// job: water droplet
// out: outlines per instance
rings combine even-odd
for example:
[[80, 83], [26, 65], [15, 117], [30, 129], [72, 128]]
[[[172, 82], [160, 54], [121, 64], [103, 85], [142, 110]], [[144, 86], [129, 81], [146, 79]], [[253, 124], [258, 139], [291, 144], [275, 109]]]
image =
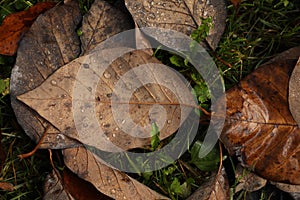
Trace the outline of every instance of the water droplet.
[[99, 119], [102, 120], [103, 118], [102, 114], [101, 116], [100, 114]]
[[116, 126], [115, 131], [118, 131], [120, 129], [117, 127]]
[[167, 120], [167, 122], [169, 125], [172, 121], [173, 120]]
[[132, 88], [132, 84], [130, 83], [126, 83], [126, 88], [129, 90], [133, 89]]
[[151, 83], [147, 83], [146, 86], [149, 87], [151, 86]]
[[116, 192], [115, 189], [112, 189], [111, 192], [112, 193], [114, 194]]
[[125, 120], [126, 119], [122, 120], [121, 124], [123, 124], [127, 121]]
[[85, 63], [84, 62], [83, 67], [86, 69], [90, 68], [89, 67], [89, 65]]
[[83, 123], [83, 127], [86, 128], [88, 127], [88, 123]]
[[84, 110], [84, 109], [82, 109], [81, 111], [83, 114]]
[[147, 18], [149, 17], [151, 19], [155, 19], [156, 17], [154, 13], [149, 13], [148, 17]]
[[116, 137], [116, 136], [113, 132], [112, 137]]
[[108, 72], [104, 72], [103, 75], [106, 79], [110, 79], [111, 78], [111, 74]]
[[121, 69], [124, 67], [121, 65], [119, 65], [118, 68]]
[[56, 80], [51, 80], [51, 84], [53, 85], [57, 85], [57, 84]]

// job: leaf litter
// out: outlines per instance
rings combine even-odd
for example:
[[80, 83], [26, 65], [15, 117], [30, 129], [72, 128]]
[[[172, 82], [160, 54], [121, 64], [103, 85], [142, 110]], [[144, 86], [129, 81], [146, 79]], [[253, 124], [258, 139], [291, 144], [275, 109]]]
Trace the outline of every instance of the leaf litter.
[[[83, 20], [82, 30], [86, 30], [81, 38], [81, 51], [79, 40], [74, 31], [81, 18], [77, 5], [71, 1], [71, 3], [56, 7], [38, 18], [24, 38], [19, 46], [17, 61], [12, 73], [11, 84], [12, 103], [19, 122], [29, 136], [37, 141], [46, 126], [50, 125], [49, 133], [41, 148], [63, 148], [64, 160], [66, 165], [81, 178], [90, 182], [101, 192], [116, 199], [132, 198], [130, 191], [135, 191], [140, 199], [144, 199], [145, 195], [151, 199], [167, 199], [123, 173], [108, 167], [94, 158], [92, 154], [80, 145], [77, 134], [69, 130], [67, 126], [58, 120], [62, 110], [58, 110], [53, 113], [56, 117], [47, 116], [51, 106], [60, 106], [56, 102], [52, 102], [43, 108], [47, 110], [38, 109], [43, 99], [32, 103], [28, 94], [33, 94], [39, 97], [41, 90], [44, 86], [48, 89], [58, 84], [57, 80], [64, 82], [65, 90], [70, 87], [67, 83], [71, 78], [58, 78], [59, 76], [70, 73], [83, 63], [95, 45], [105, 39], [105, 34], [96, 30], [104, 28], [104, 32], [110, 29], [117, 30], [112, 35], [131, 28], [132, 22], [124, 20], [124, 26], [116, 28], [117, 21], [131, 18], [119, 13], [115, 19], [105, 18], [105, 22], [113, 22], [108, 26], [93, 24], [94, 21], [101, 22], [98, 15], [118, 11], [102, 1], [96, 1], [91, 8], [92, 12]], [[230, 100], [234, 100], [233, 95], [239, 101], [246, 102], [244, 107], [235, 106], [233, 102], [228, 109], [228, 120], [222, 136], [222, 140], [231, 153], [242, 155], [244, 165], [253, 167], [258, 174], [276, 181], [286, 181], [297, 184], [299, 173], [296, 162], [299, 158], [299, 133], [297, 134], [296, 124], [288, 111], [286, 111], [287, 99], [276, 99], [276, 95], [269, 93], [279, 88], [273, 88], [262, 91], [254, 91], [259, 94], [254, 94], [252, 87], [257, 87], [261, 82], [254, 82], [250, 79], [257, 80], [262, 77], [261, 72], [267, 74], [271, 68], [278, 76], [283, 77], [278, 85], [282, 86], [277, 93], [285, 94], [287, 87], [286, 69], [291, 69], [293, 61], [290, 60], [277, 64], [281, 67], [272, 67], [272, 64], [267, 64], [266, 71], [260, 69], [252, 74], [251, 78], [246, 79], [238, 86], [228, 92]], [[214, 28], [206, 40], [212, 49], [215, 49], [224, 29], [225, 11], [223, 1], [214, 11], [219, 10], [220, 16], [208, 11], [218, 4], [209, 5], [208, 2], [201, 3], [184, 1], [162, 2], [146, 2], [133, 1], [125, 3], [137, 24], [142, 27], [146, 25], [175, 29], [189, 34], [201, 24], [201, 17], [207, 17], [205, 11], [212, 14]], [[277, 169], [275, 162], [267, 163], [272, 167], [264, 168], [264, 159], [258, 160], [252, 153], [254, 148], [264, 151], [263, 159], [269, 156], [282, 162], [280, 151], [287, 152], [284, 158], [289, 158], [285, 164], [286, 169], [282, 167]], [[179, 17], [177, 22], [163, 23], [158, 19], [158, 24], [150, 17], [163, 16], [170, 11], [165, 6], [174, 8]], [[63, 99], [64, 105], [60, 108], [68, 112], [70, 100], [71, 92], [64, 93], [60, 90], [55, 89], [53, 94], [56, 99]], [[214, 180], [210, 187], [220, 188], [223, 193], [221, 199], [226, 197], [226, 179], [224, 175], [217, 174], [223, 181]], [[264, 145], [271, 137], [280, 137], [279, 150], [268, 151], [273, 144]], [[140, 147], [148, 142], [131, 142], [132, 146], [125, 144], [121, 141], [113, 141], [125, 149]], [[98, 96], [104, 103], [104, 98], [109, 98], [109, 87], [104, 92], [100, 92]], [[163, 138], [173, 134], [178, 127], [173, 127], [166, 132], [162, 131]], [[16, 100], [17, 96], [36, 110], [33, 111]], [[249, 134], [249, 130], [255, 133], [260, 129], [268, 131], [264, 134]], [[135, 52], [136, 57], [148, 57], [140, 52]], [[213, 199], [217, 194], [210, 191], [209, 198]], [[107, 109], [99, 104], [99, 108], [106, 114]], [[114, 131], [110, 130], [111, 134], [110, 139], [114, 139]], [[274, 82], [270, 73], [268, 83]], [[266, 123], [271, 124], [265, 127], [256, 127]], [[284, 112], [284, 118], [278, 117], [280, 112]], [[152, 88], [156, 93], [163, 88]], [[99, 10], [94, 7], [101, 8], [105, 10], [98, 14]], [[71, 124], [73, 119], [69, 118], [65, 121]], [[281, 110], [271, 106], [278, 104]], [[138, 116], [146, 116], [143, 110]], [[233, 132], [229, 135], [229, 130], [241, 130]], [[45, 95], [52, 97], [50, 92], [46, 92]], [[261, 98], [261, 96], [272, 97], [269, 99]], [[267, 109], [276, 110], [275, 114]], [[142, 12], [136, 12], [138, 6]], [[59, 73], [66, 69], [68, 73]], [[203, 7], [194, 11], [197, 6]], [[239, 116], [245, 112], [244, 118]], [[115, 130], [116, 126], [108, 126]], [[287, 133], [279, 135], [283, 130]], [[39, 52], [44, 52], [37, 55], [32, 55]], [[150, 60], [154, 58], [146, 58], [145, 61]], [[38, 58], [32, 61], [31, 57]], [[105, 85], [114, 85], [109, 82]], [[234, 129], [235, 124], [239, 129]], [[196, 13], [202, 9], [202, 13]], [[148, 18], [144, 14], [148, 12]], [[55, 30], [54, 24], [58, 24]], [[275, 174], [281, 174], [275, 178]], [[128, 66], [132, 67], [130, 61]], [[67, 9], [72, 11], [67, 13]], [[28, 48], [33, 50], [28, 52]], [[81, 52], [81, 57], [77, 58]], [[102, 181], [106, 181], [106, 186]]]

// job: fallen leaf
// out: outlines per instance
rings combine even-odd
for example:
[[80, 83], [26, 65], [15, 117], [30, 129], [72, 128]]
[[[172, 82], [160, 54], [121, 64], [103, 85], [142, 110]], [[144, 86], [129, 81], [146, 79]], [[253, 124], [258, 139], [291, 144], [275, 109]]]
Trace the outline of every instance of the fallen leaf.
[[43, 199], [46, 200], [51, 200], [66, 199], [75, 200], [75, 198], [71, 195], [69, 191], [64, 188], [64, 185], [63, 180], [60, 175], [55, 172], [53, 169], [52, 171], [46, 178], [44, 185], [44, 192]]
[[288, 91], [289, 99], [289, 108], [292, 115], [296, 122], [297, 122], [298, 126], [300, 126], [300, 94], [299, 90], [300, 84], [300, 59], [299, 59], [291, 75], [289, 82], [289, 93]]
[[16, 13], [11, 14], [6, 17], [3, 21], [0, 27], [0, 54], [12, 56], [17, 51], [18, 45], [19, 42], [23, 35], [30, 27], [36, 18], [42, 13], [55, 6], [57, 4], [54, 2], [40, 2], [31, 7], [27, 10]]
[[[150, 144], [151, 123], [156, 122], [160, 129], [160, 140], [164, 139], [174, 133], [179, 127], [181, 123], [192, 109], [196, 105], [192, 96], [185, 84], [176, 74], [165, 67], [159, 66], [160, 62], [155, 58], [142, 51], [133, 51], [117, 58], [114, 62], [112, 50], [108, 49], [97, 52], [93, 54], [81, 57], [64, 66], [59, 69], [38, 87], [18, 97], [17, 98], [33, 109], [41, 116], [55, 126], [60, 132], [67, 136], [103, 150], [106, 148], [111, 148], [110, 142], [125, 150], [142, 147]], [[158, 110], [149, 110], [154, 105], [159, 105], [166, 110], [165, 116]], [[126, 84], [120, 91], [116, 89], [119, 79]], [[80, 69], [85, 69], [85, 75], [81, 81], [78, 75]], [[146, 80], [155, 80], [155, 84], [142, 84]], [[118, 99], [114, 105], [112, 103], [112, 98], [115, 94]], [[125, 79], [124, 75], [131, 71], [130, 79]], [[79, 87], [80, 94], [79, 95], [72, 88]], [[150, 67], [147, 63], [157, 64], [155, 68]], [[82, 125], [76, 126], [74, 120], [77, 120]], [[84, 130], [88, 130], [89, 134], [83, 136]], [[169, 88], [163, 86], [165, 82], [169, 83]], [[101, 63], [109, 63], [113, 60], [112, 64], [108, 66]], [[83, 113], [94, 113], [91, 115], [84, 115]], [[95, 59], [101, 62], [95, 64]], [[129, 105], [129, 114], [127, 111], [127, 105]], [[130, 98], [126, 100], [124, 94]], [[98, 131], [98, 124], [102, 126]], [[187, 107], [181, 106], [180, 104], [187, 105]], [[114, 108], [118, 113], [113, 113]], [[137, 91], [135, 85], [139, 85]], [[91, 102], [96, 102], [93, 106]], [[99, 138], [98, 141], [93, 138]], [[141, 70], [141, 66], [145, 67]], [[88, 82], [88, 79], [93, 81]], [[94, 86], [90, 84], [97, 84]]]
[[238, 191], [244, 190], [250, 192], [256, 191], [262, 188], [266, 185], [267, 181], [267, 180], [260, 177], [254, 173], [247, 171], [240, 165], [238, 165], [235, 172], [235, 177], [239, 182], [235, 189], [235, 193], [240, 192]]
[[201, 25], [201, 18], [205, 18], [212, 17], [213, 28], [211, 29], [207, 38], [206, 39], [211, 48], [214, 49], [216, 48], [218, 43], [225, 28], [225, 24], [226, 12], [225, 4], [223, 0], [202, 1], [199, 0], [195, 1], [181, 0], [183, 1], [173, 0], [172, 1], [166, 0], [148, 0], [144, 1], [140, 0], [126, 0], [125, 2], [126, 6], [133, 17], [136, 23], [141, 27], [154, 27], [170, 29], [178, 31], [189, 35]]
[[0, 182], [0, 189], [6, 191], [13, 191], [14, 190], [14, 186], [10, 183], [4, 182]]
[[99, 191], [108, 196], [114, 199], [121, 200], [125, 199], [144, 200], [169, 199], [161, 195], [122, 172], [115, 170], [100, 162], [96, 160], [93, 154], [92, 154], [84, 148], [70, 148], [63, 151], [64, 159], [66, 166], [79, 176], [81, 178], [88, 181], [94, 185]]
[[188, 200], [226, 200], [230, 198], [229, 191], [229, 184], [227, 178], [226, 173], [224, 168], [223, 167], [220, 174], [213, 173], [208, 180], [205, 180], [205, 181], [191, 196], [186, 199]]
[[283, 183], [275, 182], [270, 182], [274, 185], [279, 189], [286, 192], [293, 193], [300, 193], [300, 185], [295, 185]]
[[11, 103], [19, 123], [28, 135], [35, 141], [39, 141], [40, 134], [44, 132], [46, 126], [51, 126], [44, 142], [41, 147], [44, 148], [64, 148], [78, 143], [71, 139], [59, 134], [58, 130], [34, 112], [21, 102], [16, 99], [17, 96], [33, 89], [39, 85], [52, 73], [61, 66], [69, 62], [78, 56], [80, 52], [80, 41], [75, 31], [81, 20], [80, 10], [76, 1], [72, 1], [71, 3], [57, 6], [42, 15], [34, 22], [29, 31], [24, 37], [20, 43], [17, 54], [16, 63], [12, 71], [11, 76], [10, 87]]
[[226, 92], [227, 104], [227, 115], [225, 125], [220, 138], [231, 154], [235, 153], [242, 159], [242, 164], [253, 169], [256, 173], [265, 178], [272, 181], [289, 183], [294, 184], [300, 184], [300, 130], [298, 126], [290, 112], [288, 102], [288, 91], [290, 75], [299, 57], [300, 48], [296, 47], [286, 52], [278, 58], [261, 66], [256, 70], [245, 78], [236, 86]]
[[231, 2], [233, 5], [233, 6], [237, 8], [240, 4], [241, 2], [241, 0], [231, 0]]
[[44, 195], [43, 199], [47, 200], [68, 199], [84, 200], [87, 199], [93, 199], [112, 200], [109, 197], [101, 193], [90, 183], [82, 179], [81, 179], [67, 168], [63, 168], [65, 169], [59, 174], [53, 170], [52, 173], [47, 176], [44, 187]]
[[82, 43], [81, 47], [82, 51], [81, 55], [85, 55], [96, 46], [96, 45], [110, 37], [121, 32], [135, 28], [132, 20], [128, 14], [121, 11], [105, 1], [98, 0], [93, 3], [89, 11], [83, 18], [82, 25], [81, 29], [82, 33], [81, 39]]

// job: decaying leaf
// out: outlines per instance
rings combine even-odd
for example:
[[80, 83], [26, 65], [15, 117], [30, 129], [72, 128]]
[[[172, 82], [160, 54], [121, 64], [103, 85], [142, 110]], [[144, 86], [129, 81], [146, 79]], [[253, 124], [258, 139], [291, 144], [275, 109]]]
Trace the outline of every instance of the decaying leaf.
[[[40, 137], [40, 134], [44, 132], [45, 127], [51, 126], [49, 123], [34, 112], [25, 105], [17, 100], [16, 97], [17, 96], [33, 89], [39, 85], [51, 74], [59, 67], [69, 62], [78, 56], [80, 52], [80, 42], [75, 30], [81, 19], [80, 11], [76, 1], [72, 1], [71, 3], [57, 6], [43, 15], [39, 16], [21, 42], [18, 51], [16, 62], [11, 74], [11, 83], [10, 87], [11, 103], [19, 123], [25, 131], [33, 140], [38, 141]], [[69, 146], [73, 146], [77, 143], [71, 139], [59, 134], [58, 130], [52, 126], [49, 130], [45, 141], [42, 145], [43, 148], [64, 148]]]
[[227, 178], [226, 173], [224, 168], [223, 167], [220, 174], [218, 174], [214, 173], [214, 174], [210, 176], [210, 178], [193, 193], [187, 200], [225, 200], [229, 199], [230, 195], [229, 194], [229, 184]]
[[134, 28], [133, 20], [125, 13], [124, 13], [103, 0], [96, 0], [93, 4], [90, 10], [83, 18], [82, 25], [81, 29], [82, 33], [81, 39], [82, 43], [82, 55], [88, 54], [86, 53], [91, 50], [98, 44], [108, 38], [123, 31], [125, 31]]
[[82, 179], [81, 179], [75, 174], [68, 169], [66, 167], [61, 174], [57, 174], [59, 173], [57, 170], [57, 172], [53, 170], [52, 173], [47, 176], [44, 187], [44, 195], [43, 199], [48, 200], [69, 199], [82, 200], [89, 199], [93, 199], [112, 200], [109, 197], [101, 193], [90, 183]]
[[279, 189], [286, 192], [291, 193], [299, 193], [300, 195], [300, 185], [295, 185], [283, 183], [275, 182], [270, 182], [274, 185]]
[[141, 27], [154, 27], [170, 29], [178, 31], [189, 35], [201, 25], [201, 18], [206, 18], [211, 17], [212, 19], [213, 27], [210, 31], [208, 36], [206, 39], [211, 48], [215, 49], [220, 39], [225, 27], [225, 23], [226, 13], [225, 4], [223, 0], [202, 1], [199, 0], [195, 1], [184, 0], [180, 1], [176, 0], [148, 0], [144, 1], [140, 0], [126, 0], [125, 2], [127, 7], [129, 11], [132, 15], [136, 23]]
[[274, 185], [279, 189], [290, 194], [295, 200], [299, 200], [300, 198], [300, 185], [295, 185], [282, 183], [274, 182], [270, 182]]
[[[32, 108], [40, 115], [56, 127], [63, 134], [87, 144], [92, 144], [103, 149], [108, 148], [110, 145], [105, 138], [125, 150], [145, 146], [150, 144], [151, 123], [156, 122], [160, 128], [160, 139], [164, 139], [174, 133], [191, 110], [191, 108], [184, 108], [179, 104], [189, 105], [193, 105], [193, 97], [181, 79], [165, 68], [161, 67], [150, 68], [150, 65], [141, 69], [140, 67], [148, 63], [160, 64], [157, 59], [142, 51], [133, 51], [122, 56], [116, 59], [109, 67], [102, 63], [110, 63], [111, 50], [104, 50], [90, 55], [81, 57], [60, 68], [37, 88], [18, 97], [17, 98]], [[153, 105], [159, 105], [166, 110], [165, 116], [157, 110], [150, 110]], [[78, 82], [81, 99], [77, 99], [74, 88]], [[84, 69], [85, 74], [82, 80], [78, 81], [79, 77], [78, 74], [80, 69]], [[124, 88], [117, 90], [116, 89], [119, 80], [125, 83]], [[166, 87], [162, 87], [165, 81], [173, 85], [173, 91]], [[143, 84], [144, 80], [155, 80], [154, 84]], [[83, 137], [82, 133], [83, 129], [88, 129], [89, 134]], [[118, 99], [114, 105], [112, 105], [112, 98], [114, 94]], [[133, 72], [126, 80], [123, 76], [130, 71]], [[74, 117], [82, 124], [75, 126]], [[121, 96], [129, 94], [129, 100]], [[89, 85], [88, 78], [96, 87]], [[102, 132], [97, 131], [98, 123]], [[100, 61], [100, 63], [94, 63], [94, 59]], [[91, 115], [86, 115], [83, 113], [94, 113]], [[80, 108], [77, 114], [75, 108]], [[96, 145], [95, 138], [99, 138]], [[137, 137], [133, 137], [132, 134], [137, 134]], [[118, 113], [113, 113], [114, 108]], [[92, 123], [94, 118], [97, 123]], [[136, 125], [147, 128], [135, 127]], [[129, 104], [129, 110], [126, 109]], [[91, 102], [95, 102], [94, 106]]]
[[28, 9], [28, 10], [15, 13], [8, 15], [3, 21], [0, 27], [0, 54], [12, 56], [17, 51], [18, 45], [19, 42], [25, 32], [29, 29], [31, 25], [34, 21], [40, 14], [53, 7], [57, 4], [53, 2], [40, 2]]
[[281, 59], [276, 59], [260, 67], [241, 81], [238, 85], [229, 90], [226, 94], [227, 102], [227, 116], [224, 128], [220, 138], [231, 154], [236, 153], [241, 159], [244, 165], [249, 167], [261, 176], [269, 180], [294, 184], [300, 184], [300, 129], [290, 113], [288, 102], [288, 98], [289, 77], [298, 59], [300, 52], [300, 47], [289, 50], [284, 55], [280, 55]]
[[6, 191], [13, 191], [14, 190], [14, 186], [10, 183], [4, 182], [0, 182], [0, 189]]
[[293, 117], [299, 126], [300, 126], [300, 94], [299, 90], [300, 86], [300, 59], [299, 59], [291, 75], [289, 82], [289, 94], [288, 92], [289, 98], [289, 105], [290, 111]]
[[[63, 151], [65, 164], [69, 168], [80, 177], [90, 182], [101, 192], [110, 197], [114, 199], [120, 200], [127, 199], [142, 200], [147, 199], [151, 200], [162, 199], [169, 199], [161, 195], [122, 172], [115, 170], [100, 162], [96, 160], [93, 154], [88, 151], [84, 148], [70, 148]], [[85, 162], [79, 162], [83, 160]]]
[[234, 7], [238, 7], [240, 5], [241, 1], [242, 0], [231, 0], [231, 4], [232, 3]]
[[235, 172], [236, 180], [240, 181], [239, 182], [235, 189], [235, 192], [238, 192], [242, 190], [245, 190], [249, 192], [257, 191], [258, 190], [265, 186], [267, 182], [267, 180], [260, 177], [254, 173], [248, 171], [239, 165], [238, 165]]

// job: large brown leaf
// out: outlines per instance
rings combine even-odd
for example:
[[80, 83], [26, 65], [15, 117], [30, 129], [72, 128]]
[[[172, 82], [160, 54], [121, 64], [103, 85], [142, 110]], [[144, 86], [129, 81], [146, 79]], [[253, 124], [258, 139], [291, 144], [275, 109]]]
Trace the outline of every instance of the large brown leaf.
[[207, 38], [206, 39], [211, 48], [214, 49], [216, 48], [218, 43], [225, 28], [225, 24], [226, 12], [225, 4], [223, 0], [199, 1], [201, 0], [145, 0], [147, 1], [139, 0], [125, 0], [126, 5], [128, 9], [132, 15], [137, 24], [141, 27], [154, 27], [170, 29], [178, 31], [189, 35], [201, 25], [201, 18], [205, 18], [212, 17], [213, 28], [211, 29]]
[[[191, 110], [191, 108], [183, 108], [180, 104], [193, 106], [193, 97], [180, 78], [173, 74], [168, 69], [159, 67], [153, 68], [149, 66], [142, 71], [144, 80], [136, 78], [138, 76], [136, 71], [129, 79], [131, 80], [121, 79], [127, 86], [116, 93], [114, 91], [119, 80], [127, 72], [144, 64], [150, 63], [161, 64], [158, 60], [142, 51], [135, 51], [128, 53], [117, 59], [106, 69], [106, 65], [94, 63], [94, 59], [106, 63], [111, 62], [110, 58], [111, 50], [103, 50], [90, 55], [81, 57], [60, 68], [37, 88], [18, 97], [19, 99], [32, 108], [40, 115], [56, 127], [59, 131], [67, 136], [88, 144], [92, 144], [103, 149], [106, 147], [106, 137], [112, 142], [123, 149], [129, 149], [146, 146], [150, 144], [151, 123], [156, 122], [160, 128], [160, 138], [163, 139], [174, 133]], [[129, 102], [122, 100], [116, 101], [117, 105], [112, 106], [112, 98], [113, 94], [119, 96], [123, 94], [133, 94]], [[74, 88], [79, 82], [81, 96], [78, 100]], [[92, 81], [98, 84], [95, 89], [86, 81], [92, 77], [97, 78]], [[85, 74], [82, 80], [78, 80], [78, 74], [80, 69], [85, 69]], [[169, 82], [175, 87], [171, 90], [162, 86], [164, 82]], [[142, 84], [147, 77], [156, 81], [154, 84]], [[154, 112], [150, 112], [151, 107], [156, 104], [161, 105]], [[88, 128], [89, 135], [83, 137], [84, 128]], [[98, 132], [96, 126], [100, 123], [103, 133]], [[119, 118], [112, 112], [115, 106], [119, 114]], [[147, 127], [142, 129], [133, 127], [131, 121], [141, 127]], [[76, 118], [82, 124], [75, 127]], [[160, 112], [162, 106], [166, 111], [165, 115]], [[135, 88], [135, 83], [140, 83], [142, 87]], [[129, 109], [129, 114], [126, 110], [126, 104], [130, 104]], [[95, 138], [99, 138], [98, 144], [94, 144]], [[98, 117], [96, 123], [93, 123], [94, 116]], [[129, 133], [138, 135], [138, 137], [132, 137]], [[74, 110], [79, 107], [81, 109], [78, 113]], [[95, 111], [92, 103], [95, 102]], [[92, 113], [90, 116], [83, 113]], [[95, 91], [94, 97], [92, 91]]]
[[227, 102], [227, 117], [224, 129], [221, 135], [221, 140], [232, 154], [235, 153], [240, 156], [243, 164], [255, 170], [259, 175], [270, 180], [295, 184], [300, 184], [300, 131], [299, 127], [293, 118], [289, 110], [288, 97], [289, 77], [298, 59], [300, 52], [300, 47], [289, 50], [272, 61], [260, 67], [241, 81], [238, 85], [229, 90], [226, 94]]
[[90, 182], [100, 191], [106, 195], [114, 199], [121, 200], [125, 199], [144, 200], [169, 199], [161, 195], [142, 184], [137, 181], [124, 173], [113, 169], [95, 159], [95, 156], [84, 148], [71, 148], [63, 151], [65, 164], [75, 173], [80, 177]]
[[[80, 52], [80, 42], [75, 30], [81, 19], [80, 11], [76, 1], [71, 1], [70, 3], [58, 6], [50, 10], [43, 15], [39, 16], [21, 42], [18, 51], [16, 62], [11, 74], [11, 83], [10, 87], [11, 103], [19, 123], [25, 131], [33, 140], [38, 141], [46, 126], [51, 126], [49, 123], [34, 112], [25, 105], [17, 100], [16, 97], [17, 96], [33, 89], [39, 85], [52, 73], [61, 66], [69, 62], [78, 56]], [[70, 139], [59, 134], [58, 130], [54, 127], [51, 127], [48, 132], [47, 136], [42, 146], [44, 148], [61, 148], [69, 146], [73, 146], [75, 142]]]
[[[81, 40], [83, 50], [80, 50], [80, 44], [79, 39], [75, 31], [81, 20], [81, 15], [76, 1], [70, 1], [64, 5], [59, 6], [39, 17], [25, 36], [21, 42], [18, 52], [17, 60], [11, 76], [11, 99], [14, 110], [19, 122], [27, 134], [33, 139], [39, 141], [40, 134], [44, 132], [45, 127], [51, 126], [44, 141], [40, 148], [64, 148], [78, 146], [78, 142], [62, 134], [54, 127], [45, 120], [22, 103], [16, 100], [16, 96], [22, 94], [35, 88], [39, 85], [58, 68], [71, 61], [79, 55], [92, 49], [94, 45], [102, 42], [107, 36], [97, 29], [108, 29], [112, 30], [110, 35], [118, 33], [119, 31], [132, 28], [129, 22], [121, 24], [121, 29], [115, 29], [116, 24], [120, 22], [120, 18], [125, 19], [129, 18], [105, 2], [97, 0], [92, 6], [91, 12], [84, 17], [82, 29], [83, 33]], [[104, 24], [102, 17], [106, 19]], [[102, 10], [97, 10], [100, 8], [106, 8]]]

